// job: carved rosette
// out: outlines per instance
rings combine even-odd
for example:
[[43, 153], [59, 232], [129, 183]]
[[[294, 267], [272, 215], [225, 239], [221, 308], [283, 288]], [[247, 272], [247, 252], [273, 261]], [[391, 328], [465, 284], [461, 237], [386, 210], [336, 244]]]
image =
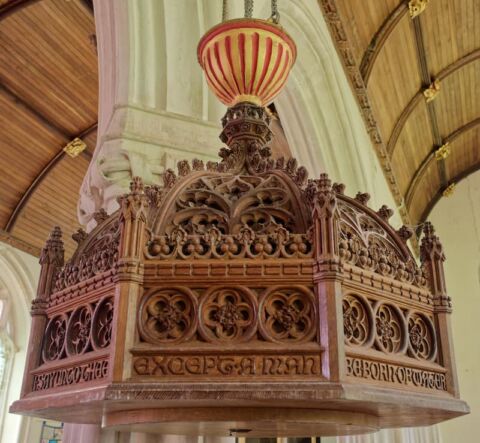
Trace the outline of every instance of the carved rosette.
[[139, 312], [139, 331], [141, 336], [144, 341], [154, 344], [162, 344], [175, 343], [185, 341], [192, 337], [196, 330], [197, 324], [197, 302], [196, 298], [190, 290], [186, 288], [175, 287], [173, 288], [167, 288], [157, 289], [146, 294], [141, 301]]
[[406, 341], [405, 321], [402, 314], [398, 308], [392, 305], [380, 303], [377, 306], [375, 313], [375, 320], [376, 334], [375, 341], [378, 348], [387, 353], [401, 353], [405, 351]]
[[348, 294], [344, 296], [342, 303], [345, 342], [350, 345], [363, 346], [371, 346], [374, 337], [373, 320], [373, 315], [370, 304], [366, 300], [359, 296], [351, 294]]
[[111, 341], [114, 309], [114, 299], [110, 295], [100, 300], [95, 309], [92, 320], [92, 328], [91, 339], [93, 348], [97, 350], [105, 348], [109, 346]]
[[431, 361], [435, 359], [437, 350], [435, 335], [435, 330], [432, 321], [425, 315], [418, 313], [411, 313], [408, 318], [409, 353], [416, 358], [420, 360], [427, 360]]
[[76, 308], [75, 310], [71, 315], [68, 323], [66, 337], [66, 351], [68, 356], [83, 354], [88, 350], [90, 343], [90, 338], [92, 319], [92, 309], [90, 305], [86, 305]]
[[199, 332], [203, 339], [208, 342], [229, 341], [241, 342], [246, 341], [252, 338], [256, 331], [257, 325], [257, 302], [255, 296], [245, 287], [218, 287], [212, 289], [205, 294], [200, 305], [200, 315]]
[[313, 294], [311, 289], [299, 286], [292, 287], [275, 287], [267, 290], [263, 295], [260, 302], [260, 330], [263, 337], [266, 341], [285, 342], [300, 342], [312, 340], [316, 332], [317, 316]]
[[64, 313], [51, 318], [45, 330], [42, 354], [43, 360], [46, 362], [57, 360], [63, 357], [65, 346], [65, 341], [68, 318]]

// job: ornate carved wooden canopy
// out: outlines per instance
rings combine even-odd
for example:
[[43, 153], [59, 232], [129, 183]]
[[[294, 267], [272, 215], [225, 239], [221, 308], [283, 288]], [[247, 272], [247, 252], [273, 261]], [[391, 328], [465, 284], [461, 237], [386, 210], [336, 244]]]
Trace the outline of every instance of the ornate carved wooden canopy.
[[387, 221], [393, 212], [384, 206], [376, 212], [367, 206], [369, 195], [358, 193], [354, 199], [344, 195], [344, 185], [331, 183], [326, 173], [311, 181], [294, 159], [273, 161], [266, 145], [269, 139], [268, 116], [264, 109], [242, 102], [227, 111], [222, 138], [230, 146], [221, 150], [221, 163], [179, 162], [177, 174], [170, 169], [163, 174], [164, 186], [144, 186], [140, 179], [133, 180], [130, 193], [120, 198], [121, 209], [112, 215], [98, 214], [98, 226], [88, 235], [81, 230], [72, 236], [80, 245], [70, 261], [64, 264], [61, 231], [55, 227], [41, 255], [42, 268], [37, 297], [33, 304], [31, 335], [21, 400], [13, 404], [11, 411], [70, 422], [93, 423], [152, 432], [192, 434], [277, 436], [362, 433], [385, 427], [428, 425], [469, 412], [467, 406], [459, 398], [449, 323], [451, 307], [444, 283], [442, 247], [430, 224], [425, 225], [420, 267], [405, 244], [412, 232], [404, 226], [396, 232]]

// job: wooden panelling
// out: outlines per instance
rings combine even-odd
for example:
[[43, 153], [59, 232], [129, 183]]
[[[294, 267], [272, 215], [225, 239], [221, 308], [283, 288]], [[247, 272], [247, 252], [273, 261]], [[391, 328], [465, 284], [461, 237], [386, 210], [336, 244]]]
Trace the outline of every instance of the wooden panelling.
[[0, 119], [0, 147], [1, 151], [0, 172], [0, 224], [3, 228], [6, 223], [11, 212], [30, 184], [43, 167], [55, 154], [63, 140], [43, 125], [35, 116], [24, 109], [19, 109], [15, 102], [7, 95], [0, 91], [0, 111], [2, 115]]
[[376, 32], [380, 28], [382, 24], [395, 9], [402, 0], [361, 0], [361, 8], [359, 3], [353, 6], [351, 1], [345, 0], [337, 3], [340, 15], [345, 18], [345, 23], [348, 23], [347, 30], [351, 37], [352, 47], [358, 63], [360, 63], [365, 52]]
[[57, 225], [61, 227], [64, 232], [65, 247], [68, 257], [73, 251], [74, 243], [70, 236], [78, 225], [77, 212], [77, 198], [81, 183], [88, 166], [88, 160], [81, 156], [73, 159], [65, 155], [57, 166], [53, 168], [37, 189], [15, 224], [12, 234], [25, 240], [30, 244], [41, 247], [53, 226]]
[[[0, 6], [0, 113], [7, 118], [0, 118], [0, 226], [3, 233], [0, 240], [8, 242], [28, 252], [37, 254], [53, 225], [60, 225], [66, 233], [66, 247], [69, 254], [74, 248], [70, 236], [77, 224], [76, 208], [80, 186], [96, 143], [96, 133], [98, 90], [97, 57], [90, 38], [95, 32], [93, 15], [88, 3], [80, 0], [65, 1], [61, 0], [15, 0]], [[63, 153], [63, 147], [76, 136], [83, 137], [88, 149], [79, 157], [72, 159]]]
[[446, 163], [447, 177], [452, 180], [463, 171], [467, 169], [472, 165], [480, 163], [480, 126], [477, 125], [471, 129], [465, 131], [461, 134], [453, 141], [451, 143], [451, 155], [447, 158]]
[[[328, 8], [323, 8], [328, 22], [330, 11], [338, 12], [336, 28], [345, 30], [343, 36], [332, 32], [341, 56], [351, 51], [357, 60], [362, 55], [360, 71], [373, 111], [372, 118], [376, 121], [389, 158], [389, 163], [382, 163], [386, 177], [394, 177], [408, 209], [401, 215], [416, 224], [426, 217], [446, 186], [453, 181], [475, 171], [480, 165], [478, 135], [480, 124], [480, 101], [477, 93], [480, 83], [480, 3], [475, 0], [437, 0], [428, 2], [425, 10], [413, 19], [407, 11], [409, 1], [399, 2], [328, 0]], [[434, 100], [427, 105], [423, 92], [435, 79], [440, 80], [440, 91]], [[450, 141], [452, 153], [446, 160], [436, 161], [434, 151], [446, 141]], [[362, 104], [362, 96], [355, 87], [356, 79], [350, 75], [350, 80]], [[322, 6], [326, 2], [319, 0]]]
[[480, 116], [480, 100], [477, 92], [480, 87], [480, 58], [456, 71], [442, 81], [441, 86], [441, 91], [434, 103], [438, 119], [440, 132], [444, 138], [460, 127]]
[[420, 18], [424, 32], [426, 54], [432, 75], [436, 75], [439, 71], [480, 46], [480, 5], [477, 0], [436, 0], [430, 2]]
[[[421, 81], [418, 71], [416, 49], [412, 38], [413, 30], [410, 17], [406, 14], [399, 22], [378, 56], [371, 72], [368, 89], [375, 115], [379, 116], [378, 121], [382, 135], [388, 140], [396, 121], [400, 116], [403, 110], [421, 87]], [[397, 62], [402, 59], [402, 63]]]
[[73, 135], [79, 132], [96, 120], [97, 106], [97, 58], [90, 42], [90, 35], [95, 33], [93, 17], [79, 1], [66, 2], [62, 0], [45, 0], [24, 8], [2, 20], [0, 28], [0, 80], [20, 97], [29, 103], [45, 116]]
[[397, 178], [401, 192], [405, 195], [407, 191], [409, 184], [418, 168], [424, 159], [432, 149], [433, 140], [429, 125], [428, 115], [424, 100], [412, 111], [399, 136], [398, 143], [393, 155], [392, 162], [397, 172]]
[[435, 159], [432, 160], [425, 169], [419, 181], [419, 183], [414, 189], [410, 203], [407, 208], [409, 210], [413, 220], [420, 221], [422, 213], [424, 209], [440, 188], [440, 180], [439, 171]]

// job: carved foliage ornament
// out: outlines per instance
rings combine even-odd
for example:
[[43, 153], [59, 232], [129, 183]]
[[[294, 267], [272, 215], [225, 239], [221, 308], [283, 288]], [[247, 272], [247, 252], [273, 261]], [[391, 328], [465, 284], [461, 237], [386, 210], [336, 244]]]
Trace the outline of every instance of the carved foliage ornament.
[[263, 176], [220, 175], [204, 175], [191, 183], [178, 194], [172, 207], [166, 210], [165, 219], [154, 222], [153, 233], [145, 254], [150, 258], [172, 259], [209, 258], [224, 259], [247, 258], [295, 258], [311, 256], [312, 244], [306, 233], [305, 210], [283, 178], [272, 174]]
[[255, 296], [245, 288], [221, 288], [211, 291], [204, 296], [200, 308], [201, 315], [200, 330], [203, 339], [208, 342], [223, 341], [246, 341], [250, 339], [256, 331], [257, 303]]
[[141, 336], [145, 341], [153, 343], [170, 343], [187, 340], [195, 333], [197, 324], [197, 299], [193, 293], [186, 288], [167, 288], [155, 290], [145, 295], [142, 300], [140, 307], [139, 329]]
[[397, 353], [403, 350], [405, 339], [404, 332], [403, 317], [400, 311], [395, 306], [386, 304], [381, 304], [377, 307], [375, 316], [376, 334], [376, 343], [380, 350], [389, 353]]
[[141, 337], [144, 341], [154, 344], [164, 344], [184, 342], [191, 340], [198, 340], [213, 344], [229, 342], [239, 343], [259, 339], [276, 342], [303, 342], [313, 340], [317, 331], [317, 314], [312, 290], [302, 286], [281, 286], [269, 288], [258, 293], [243, 286], [231, 286], [213, 287], [207, 290], [192, 290], [184, 287], [158, 288], [147, 292], [142, 299], [139, 310], [138, 325]]
[[413, 312], [408, 319], [409, 352], [415, 357], [422, 360], [434, 360], [436, 356], [436, 349], [435, 330], [432, 321], [427, 316]]
[[77, 251], [70, 261], [61, 269], [56, 278], [55, 283], [55, 291], [59, 291], [88, 279], [94, 276], [115, 268], [118, 258], [118, 252], [120, 237], [120, 228], [118, 218], [114, 218], [107, 226], [102, 226], [100, 230], [87, 242], [82, 243]]
[[344, 296], [342, 304], [345, 340], [347, 344], [356, 345], [366, 345], [367, 342], [370, 342], [373, 335], [373, 317], [371, 308], [368, 302], [361, 297], [350, 294]]
[[342, 301], [343, 311], [344, 339], [346, 344], [368, 348], [374, 347], [378, 350], [390, 354], [405, 354], [408, 350], [408, 356], [421, 360], [434, 361], [437, 356], [437, 348], [434, 325], [432, 319], [424, 313], [409, 311], [404, 312], [393, 305], [371, 300], [357, 294], [345, 294]]
[[275, 287], [269, 289], [263, 296], [260, 304], [261, 322], [260, 322], [262, 334], [266, 339], [272, 339], [275, 341], [308, 341], [312, 339], [316, 332], [316, 324], [317, 318], [314, 298], [310, 290], [307, 290], [303, 287]]
[[339, 223], [340, 236], [339, 245], [339, 254], [342, 259], [351, 264], [380, 274], [395, 279], [424, 288], [427, 282], [423, 269], [419, 268], [410, 254], [401, 250], [391, 234], [378, 222], [365, 212], [345, 201], [339, 200], [338, 205], [341, 216]]

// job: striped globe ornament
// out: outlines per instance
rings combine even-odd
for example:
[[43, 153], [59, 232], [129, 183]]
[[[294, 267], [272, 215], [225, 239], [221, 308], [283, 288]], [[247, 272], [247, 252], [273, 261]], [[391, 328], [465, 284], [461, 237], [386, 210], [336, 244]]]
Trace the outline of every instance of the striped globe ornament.
[[203, 36], [198, 46], [198, 60], [206, 75], [207, 83], [216, 96], [226, 105], [230, 107], [240, 102], [250, 102], [260, 106], [264, 106], [271, 102], [276, 97], [283, 87], [296, 58], [296, 47], [294, 42], [283, 30], [280, 26], [268, 21], [256, 19], [237, 19], [224, 22], [214, 27]]

